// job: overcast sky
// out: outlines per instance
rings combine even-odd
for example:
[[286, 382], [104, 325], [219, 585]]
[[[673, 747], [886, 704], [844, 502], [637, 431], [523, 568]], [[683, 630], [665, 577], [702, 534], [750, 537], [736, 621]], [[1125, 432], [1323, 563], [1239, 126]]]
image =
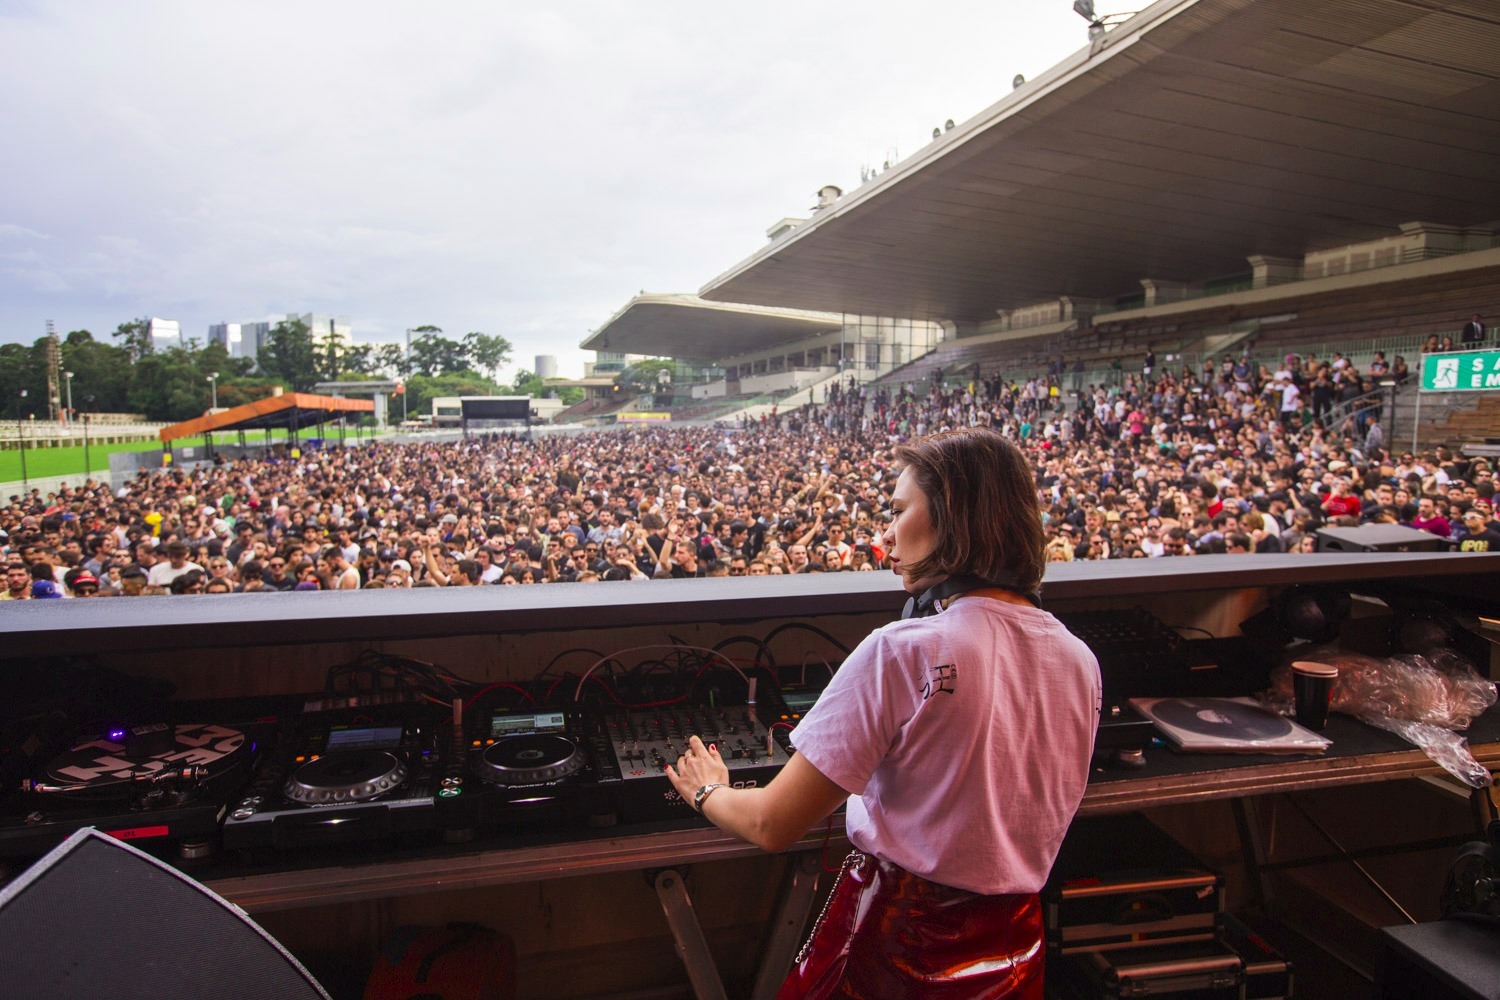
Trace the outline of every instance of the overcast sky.
[[455, 336], [474, 329], [510, 338], [525, 368], [539, 352], [558, 355], [561, 375], [581, 375], [580, 341], [637, 292], [692, 292], [761, 246], [773, 221], [806, 214], [822, 184], [857, 187], [862, 166], [915, 152], [946, 117], [962, 122], [1007, 94], [1017, 72], [1032, 78], [1086, 43], [1086, 25], [1065, 0], [717, 4], [671, 0], [542, 3], [0, 2], [0, 341], [34, 341], [52, 318], [61, 332], [86, 327], [102, 338], [120, 322], [145, 314], [180, 320], [184, 335], [205, 339], [207, 324], [313, 311], [350, 316], [359, 341], [400, 340], [406, 327], [434, 323]]

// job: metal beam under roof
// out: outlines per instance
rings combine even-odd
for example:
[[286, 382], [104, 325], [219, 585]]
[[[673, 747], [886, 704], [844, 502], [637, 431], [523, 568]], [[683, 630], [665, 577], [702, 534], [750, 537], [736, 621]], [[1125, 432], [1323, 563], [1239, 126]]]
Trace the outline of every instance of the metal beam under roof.
[[728, 354], [745, 354], [841, 327], [843, 319], [839, 315], [780, 308], [706, 301], [694, 295], [641, 294], [632, 299], [580, 344], [582, 349], [669, 357], [687, 360], [716, 361]]

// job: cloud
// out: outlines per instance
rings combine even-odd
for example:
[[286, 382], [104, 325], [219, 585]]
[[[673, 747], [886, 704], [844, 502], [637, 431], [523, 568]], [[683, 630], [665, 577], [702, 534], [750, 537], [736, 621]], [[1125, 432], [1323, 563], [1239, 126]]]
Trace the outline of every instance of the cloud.
[[39, 268], [5, 268], [5, 274], [37, 293], [47, 294], [68, 291], [69, 285], [61, 276], [50, 270]]
[[41, 233], [23, 226], [9, 223], [0, 223], [0, 241], [9, 240], [44, 240], [49, 238]]
[[398, 340], [406, 327], [423, 323], [506, 335], [528, 367], [533, 353], [559, 354], [566, 373], [579, 373], [578, 342], [638, 290], [690, 291], [759, 248], [775, 218], [804, 214], [821, 184], [856, 187], [860, 165], [879, 162], [892, 145], [915, 152], [935, 123], [976, 113], [1007, 92], [1014, 72], [1033, 76], [1084, 42], [1082, 22], [1059, 0], [867, 4], [859, 9], [812, 0], [730, 8], [671, 0], [639, 5], [587, 0], [561, 5], [353, 3], [224, 5], [86, 2], [0, 7], [10, 45], [0, 71], [1, 248], [22, 244], [38, 254], [0, 273], [0, 331], [24, 340], [49, 317], [68, 328], [111, 329], [124, 318], [148, 314], [177, 318], [186, 334], [201, 337], [209, 323], [315, 310], [360, 317], [357, 337]]

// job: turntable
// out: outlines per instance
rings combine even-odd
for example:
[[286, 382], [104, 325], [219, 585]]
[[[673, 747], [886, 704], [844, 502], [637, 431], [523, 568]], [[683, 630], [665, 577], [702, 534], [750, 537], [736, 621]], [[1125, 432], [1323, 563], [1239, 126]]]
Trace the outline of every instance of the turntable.
[[228, 799], [244, 777], [254, 746], [242, 731], [218, 725], [157, 723], [130, 728], [119, 727], [68, 748], [21, 785], [21, 794], [7, 798], [0, 810], [0, 857], [21, 857], [43, 854], [76, 830], [88, 826], [140, 846], [175, 843], [184, 857], [196, 857], [210, 850]]
[[612, 811], [590, 792], [597, 787], [599, 750], [607, 748], [599, 728], [589, 711], [546, 710], [532, 713], [478, 712], [457, 738], [454, 757], [461, 753], [467, 757], [467, 767], [454, 768], [445, 778], [437, 800], [442, 824], [452, 834], [481, 827], [583, 817], [602, 825], [613, 822]]
[[318, 713], [293, 720], [274, 752], [269, 754], [224, 822], [224, 844], [233, 849], [264, 847], [286, 848], [382, 838], [434, 830], [433, 803], [441, 766], [434, 736], [436, 727], [419, 718], [396, 715], [378, 719], [334, 713]]

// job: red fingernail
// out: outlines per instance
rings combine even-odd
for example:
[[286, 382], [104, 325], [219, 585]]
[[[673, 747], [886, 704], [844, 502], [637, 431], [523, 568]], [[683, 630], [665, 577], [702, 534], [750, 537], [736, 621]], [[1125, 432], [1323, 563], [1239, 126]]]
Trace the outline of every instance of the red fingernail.
[[714, 744], [710, 744], [709, 749], [712, 751], [717, 752], [716, 745]]

